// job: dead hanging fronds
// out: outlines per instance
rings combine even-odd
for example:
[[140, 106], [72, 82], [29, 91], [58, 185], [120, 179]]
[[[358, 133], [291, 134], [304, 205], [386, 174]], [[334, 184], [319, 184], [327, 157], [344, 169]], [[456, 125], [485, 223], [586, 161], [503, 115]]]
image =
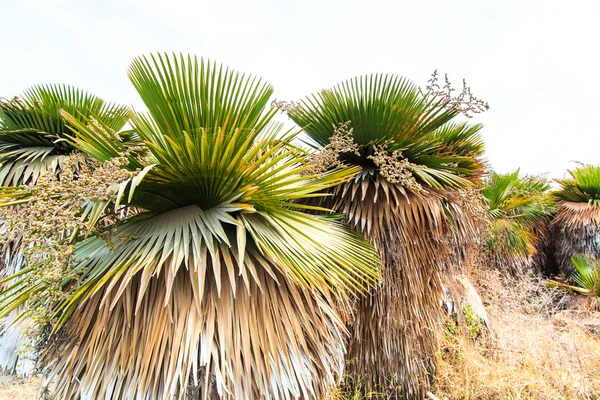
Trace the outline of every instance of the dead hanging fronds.
[[463, 90], [457, 95], [455, 95], [456, 89], [453, 88], [446, 73], [445, 76], [443, 87], [440, 84], [437, 71], [435, 69], [424, 90], [419, 87], [419, 93], [428, 100], [433, 101], [438, 101], [444, 104], [447, 108], [462, 114], [468, 118], [472, 118], [474, 114], [482, 113], [489, 109], [489, 104], [473, 95], [469, 86], [467, 86], [465, 78], [463, 81]]
[[353, 154], [359, 156], [359, 146], [354, 142], [353, 133], [353, 128], [350, 128], [351, 120], [338, 125], [337, 127], [333, 126], [334, 133], [329, 140], [329, 144], [313, 155], [307, 157], [306, 161], [309, 167], [305, 173], [310, 175], [315, 174], [319, 174], [331, 168], [334, 168], [342, 165], [341, 154]]
[[[230, 274], [225, 268], [220, 271], [221, 291], [208, 279], [198, 288], [198, 271], [181, 269], [174, 277], [168, 270], [149, 280], [147, 294], [140, 294], [144, 278], [137, 276], [113, 305], [103, 298], [115, 296], [116, 289], [94, 295], [86, 305], [77, 309], [65, 328], [71, 340], [62, 347], [49, 347], [40, 357], [48, 372], [46, 380], [54, 399], [97, 399], [104, 398], [133, 399], [226, 400], [249, 399], [308, 399], [325, 397], [338, 380], [343, 368], [345, 328], [335, 309], [330, 306], [330, 299], [297, 285], [272, 266], [272, 273], [257, 266], [268, 262], [258, 253], [246, 257], [246, 262], [257, 265], [255, 281], [251, 279], [247, 287], [238, 269]], [[172, 290], [164, 289], [168, 282], [172, 282]]]
[[[344, 382], [341, 392], [354, 394], [358, 396], [379, 395], [383, 398], [415, 398], [425, 394], [435, 372], [435, 356], [443, 311], [441, 307], [443, 292], [441, 267], [450, 253], [446, 237], [454, 227], [446, 216], [441, 196], [437, 193], [421, 196], [389, 182], [372, 168], [362, 170], [355, 179], [333, 188], [330, 196], [314, 200], [317, 204], [347, 215], [349, 225], [366, 236], [377, 247], [382, 259], [382, 279], [380, 285], [368, 295], [358, 300], [355, 320], [349, 327], [351, 333]], [[457, 218], [461, 218], [461, 214], [453, 213]]]

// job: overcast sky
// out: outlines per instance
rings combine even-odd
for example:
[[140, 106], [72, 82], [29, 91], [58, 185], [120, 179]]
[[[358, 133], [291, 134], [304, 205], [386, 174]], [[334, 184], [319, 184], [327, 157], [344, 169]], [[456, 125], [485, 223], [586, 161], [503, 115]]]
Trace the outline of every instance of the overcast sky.
[[464, 77], [475, 95], [489, 102], [490, 111], [473, 119], [483, 123], [488, 158], [495, 169], [506, 172], [520, 167], [525, 173], [548, 173], [552, 177], [562, 177], [566, 168], [575, 167], [574, 161], [598, 164], [600, 160], [599, 116], [600, 112], [600, 1], [488, 1], [484, 0], [462, 1], [357, 1], [305, 0], [301, 1], [241, 0], [208, 1], [176, 0], [104, 0], [100, 1], [68, 0], [0, 0], [3, 35], [0, 66], [0, 96], [12, 97], [33, 84], [58, 82], [76, 85], [103, 98], [140, 107], [140, 102], [126, 75], [129, 62], [137, 55], [159, 51], [189, 52], [219, 61], [237, 70], [260, 75], [274, 85], [276, 98], [294, 100], [358, 75], [376, 72], [386, 72], [404, 75], [423, 87], [434, 69], [447, 74], [458, 88]]

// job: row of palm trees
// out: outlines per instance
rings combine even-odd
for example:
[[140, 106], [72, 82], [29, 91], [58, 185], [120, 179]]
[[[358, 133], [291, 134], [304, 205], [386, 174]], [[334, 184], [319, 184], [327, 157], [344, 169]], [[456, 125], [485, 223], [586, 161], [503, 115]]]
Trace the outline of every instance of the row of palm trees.
[[577, 262], [573, 258], [600, 258], [600, 238], [599, 234], [600, 214], [600, 167], [591, 165], [583, 165], [568, 172], [568, 177], [555, 182], [555, 189], [546, 178], [538, 176], [519, 176], [519, 170], [506, 174], [492, 173], [482, 191], [488, 205], [491, 225], [486, 244], [491, 260], [491, 264], [503, 271], [516, 276], [533, 273], [548, 275], [562, 274], [569, 279], [575, 271]]
[[[288, 115], [300, 128], [288, 130], [273, 120], [278, 108], [268, 107], [273, 88], [264, 81], [191, 56], [158, 54], [135, 59], [129, 70], [129, 78], [146, 106], [144, 113], [113, 104], [68, 86], [36, 86], [20, 98], [0, 102], [0, 176], [6, 207], [15, 212], [32, 204], [31, 188], [46, 173], [60, 178], [70, 157], [77, 153], [94, 165], [117, 164], [129, 178], [105, 183], [104, 191], [112, 196], [81, 198], [74, 211], [84, 228], [56, 229], [56, 235], [73, 239], [72, 273], [59, 280], [62, 296], [50, 303], [52, 313], [37, 363], [46, 374], [51, 397], [59, 399], [181, 399], [192, 398], [259, 399], [323, 399], [344, 377], [344, 383], [387, 394], [391, 398], [423, 398], [434, 376], [445, 276], [467, 257], [465, 250], [483, 227], [464, 200], [466, 191], [478, 190], [486, 182], [481, 125], [456, 121], [464, 108], [450, 97], [425, 94], [406, 78], [378, 74], [352, 79], [308, 97], [288, 109]], [[534, 179], [519, 180], [518, 175], [494, 175], [484, 192], [490, 207], [492, 239], [488, 243], [500, 268], [529, 269], [540, 238], [548, 235], [541, 222], [550, 208], [537, 194], [547, 190], [547, 183]], [[22, 249], [33, 245], [14, 235], [2, 248], [4, 289], [0, 294], [0, 316], [24, 323], [45, 292], [53, 290], [45, 280], [35, 281]], [[582, 221], [598, 207], [594, 202], [573, 205], [590, 192], [573, 176], [574, 183], [558, 203], [556, 220]], [[565, 230], [561, 249], [568, 253], [570, 233]], [[4, 324], [4, 337], [19, 324]], [[110, 244], [96, 228], [111, 233]], [[510, 257], [527, 261], [516, 265]], [[588, 221], [580, 233], [589, 232]]]

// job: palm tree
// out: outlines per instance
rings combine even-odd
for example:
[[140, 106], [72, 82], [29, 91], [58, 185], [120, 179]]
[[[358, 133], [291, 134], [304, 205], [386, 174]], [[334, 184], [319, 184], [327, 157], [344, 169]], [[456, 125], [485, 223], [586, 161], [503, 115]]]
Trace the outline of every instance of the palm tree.
[[[35, 185], [39, 177], [45, 173], [60, 174], [66, 160], [76, 149], [65, 139], [72, 133], [60, 112], [65, 109], [79, 120], [90, 116], [115, 130], [120, 130], [126, 123], [129, 111], [126, 107], [105, 101], [93, 95], [71, 86], [63, 85], [38, 85], [27, 90], [22, 96], [7, 100], [0, 100], [0, 186]], [[17, 318], [18, 310], [9, 316], [0, 330], [0, 370], [26, 375], [33, 371], [33, 362], [17, 356], [16, 351], [22, 351], [27, 341], [22, 332], [29, 325], [29, 321], [12, 325]], [[2, 244], [0, 251], [2, 257], [0, 265], [0, 277], [9, 276], [21, 270], [26, 263], [19, 249], [21, 239]]]
[[59, 173], [64, 162], [75, 149], [66, 139], [71, 133], [60, 110], [66, 111], [80, 121], [90, 116], [116, 131], [121, 130], [128, 118], [128, 107], [107, 102], [93, 95], [68, 85], [39, 85], [26, 90], [22, 96], [9, 100], [0, 101], [0, 186], [17, 186], [35, 183], [43, 172]]
[[553, 222], [556, 260], [560, 271], [569, 277], [576, 271], [571, 260], [572, 257], [580, 254], [594, 258], [600, 258], [600, 166], [586, 165], [573, 170], [567, 171], [571, 177], [557, 181], [560, 187], [552, 193], [557, 205], [556, 217]]
[[490, 236], [486, 244], [491, 256], [491, 261], [496, 268], [516, 276], [532, 273], [536, 268], [539, 273], [544, 269], [544, 265], [534, 265], [534, 257], [544, 252], [548, 239], [546, 224], [552, 211], [552, 205], [550, 199], [545, 195], [550, 187], [545, 179], [533, 176], [519, 177], [519, 169], [514, 172], [506, 174], [492, 173], [490, 178], [482, 192], [488, 204], [491, 223]]
[[[145, 156], [128, 152], [120, 136], [107, 126], [98, 126], [62, 112], [76, 134], [68, 138], [70, 144], [102, 164], [123, 157], [129, 161], [122, 166], [136, 176], [110, 187], [117, 193], [111, 202], [97, 200], [85, 209], [91, 226], [104, 209], [134, 209], [136, 214], [118, 222], [109, 247], [101, 236], [93, 234], [77, 243], [73, 267], [78, 276], [77, 283], [65, 278], [62, 286], [75, 288], [55, 308], [54, 337], [61, 334], [71, 340], [48, 348], [40, 356], [55, 398], [82, 399], [251, 398], [317, 398], [333, 388], [341, 374], [345, 352], [344, 308], [349, 295], [363, 291], [378, 280], [378, 254], [365, 240], [331, 217], [310, 215], [300, 200], [320, 196], [321, 191], [351, 179], [358, 169], [337, 169], [319, 177], [301, 174], [307, 170], [298, 160], [298, 151], [285, 145], [294, 135], [281, 133], [281, 127], [270, 122], [277, 110], [265, 108], [273, 89], [256, 77], [242, 75], [194, 57], [159, 55], [134, 59], [129, 71], [130, 79], [147, 107], [147, 113], [132, 113], [132, 126], [147, 150]], [[26, 286], [23, 278], [3, 294], [2, 311], [21, 304], [44, 287]]]
[[366, 391], [385, 392], [393, 398], [423, 398], [425, 389], [434, 371], [434, 357], [437, 347], [436, 334], [441, 316], [442, 283], [439, 275], [451, 250], [447, 238], [453, 234], [460, 234], [468, 218], [455, 200], [459, 189], [470, 187], [483, 171], [481, 159], [483, 145], [479, 133], [481, 125], [451, 122], [459, 113], [457, 107], [450, 105], [450, 98], [424, 95], [407, 79], [389, 75], [371, 75], [352, 79], [308, 97], [290, 109], [289, 116], [304, 130], [313, 146], [322, 151], [312, 158], [312, 167], [324, 171], [328, 165], [344, 164], [359, 167], [360, 171], [354, 179], [329, 189], [330, 196], [315, 200], [317, 204], [347, 215], [347, 224], [365, 236], [377, 248], [382, 260], [382, 280], [379, 287], [368, 296], [358, 302], [356, 321], [352, 323], [348, 357], [347, 376], [360, 381]]

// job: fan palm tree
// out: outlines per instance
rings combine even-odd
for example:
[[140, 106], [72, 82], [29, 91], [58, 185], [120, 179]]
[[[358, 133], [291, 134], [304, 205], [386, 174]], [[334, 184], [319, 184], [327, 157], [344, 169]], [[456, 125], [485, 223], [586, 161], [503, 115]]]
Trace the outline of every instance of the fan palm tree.
[[567, 171], [571, 177], [557, 181], [560, 187], [552, 193], [557, 205], [556, 217], [553, 222], [556, 260], [560, 271], [568, 277], [576, 271], [570, 258], [579, 254], [594, 258], [600, 258], [600, 166], [586, 165], [576, 169]]
[[504, 174], [493, 172], [482, 192], [488, 203], [491, 223], [491, 230], [487, 245], [493, 264], [499, 269], [517, 276], [533, 272], [534, 268], [541, 270], [544, 266], [534, 266], [534, 256], [543, 251], [548, 237], [545, 225], [552, 211], [551, 200], [544, 194], [551, 188], [545, 179], [533, 176], [519, 177], [519, 169], [512, 173]]
[[[361, 237], [330, 217], [311, 215], [299, 200], [320, 196], [321, 191], [351, 179], [358, 169], [337, 169], [318, 178], [302, 174], [306, 169], [298, 160], [298, 152], [285, 144], [294, 135], [281, 133], [281, 126], [270, 123], [277, 110], [265, 108], [273, 89], [256, 77], [242, 75], [194, 57], [158, 55], [135, 59], [129, 70], [130, 79], [147, 107], [147, 113], [132, 113], [133, 128], [148, 151], [142, 156], [129, 153], [120, 136], [110, 127], [83, 121], [67, 111], [62, 113], [76, 134], [68, 136], [68, 143], [99, 162], [107, 162], [123, 156], [135, 177], [111, 186], [117, 194], [113, 201], [88, 201], [84, 214], [91, 227], [105, 209], [135, 208], [136, 214], [119, 222], [109, 247], [103, 239], [92, 234], [76, 244], [74, 267], [78, 277], [77, 283], [65, 278], [61, 285], [75, 287], [55, 308], [54, 334], [69, 337], [69, 342], [49, 347], [40, 355], [55, 399], [162, 399], [169, 398], [280, 399], [317, 398], [333, 388], [342, 370], [345, 351], [344, 309], [349, 295], [364, 291], [378, 280], [378, 253]], [[17, 307], [45, 287], [27, 285], [23, 278], [2, 294], [1, 311]], [[16, 200], [26, 201], [26, 194]]]
[[468, 218], [454, 200], [458, 190], [469, 187], [481, 174], [483, 145], [479, 133], [481, 125], [453, 122], [459, 111], [449, 105], [449, 99], [422, 95], [410, 81], [393, 75], [372, 75], [352, 79], [308, 97], [289, 110], [290, 118], [304, 129], [311, 145], [322, 151], [313, 158], [320, 169], [338, 163], [361, 168], [356, 177], [329, 190], [330, 196], [318, 199], [314, 203], [347, 215], [347, 223], [365, 236], [377, 248], [382, 260], [382, 280], [379, 287], [368, 296], [358, 302], [356, 321], [352, 322], [347, 376], [360, 380], [366, 391], [385, 392], [393, 398], [422, 398], [434, 370], [434, 355], [437, 349], [436, 336], [440, 319], [442, 293], [441, 270], [451, 250], [447, 238], [453, 234], [461, 234]]
[[91, 116], [117, 132], [127, 122], [128, 108], [124, 106], [107, 102], [93, 95], [71, 86], [63, 85], [39, 85], [29, 89], [21, 96], [8, 101], [0, 101], [0, 186], [16, 186], [35, 183], [40, 175], [46, 171], [58, 174], [66, 159], [75, 149], [66, 139], [71, 133], [60, 111], [64, 110], [79, 120]]
[[[70, 85], [38, 85], [27, 90], [22, 96], [7, 100], [0, 100], [0, 186], [35, 185], [39, 177], [45, 173], [60, 174], [66, 160], [76, 150], [66, 139], [71, 133], [60, 110], [66, 110], [80, 120], [87, 116], [91, 116], [115, 130], [120, 130], [126, 122], [129, 112], [126, 107], [105, 101]], [[22, 333], [29, 322], [13, 325], [18, 313], [16, 310], [7, 320], [0, 331], [0, 369], [21, 374], [30, 374], [34, 364], [16, 355], [16, 350], [22, 350], [26, 340]], [[2, 244], [1, 250], [0, 276], [8, 276], [21, 270], [26, 262], [18, 249], [21, 241], [17, 240]]]

